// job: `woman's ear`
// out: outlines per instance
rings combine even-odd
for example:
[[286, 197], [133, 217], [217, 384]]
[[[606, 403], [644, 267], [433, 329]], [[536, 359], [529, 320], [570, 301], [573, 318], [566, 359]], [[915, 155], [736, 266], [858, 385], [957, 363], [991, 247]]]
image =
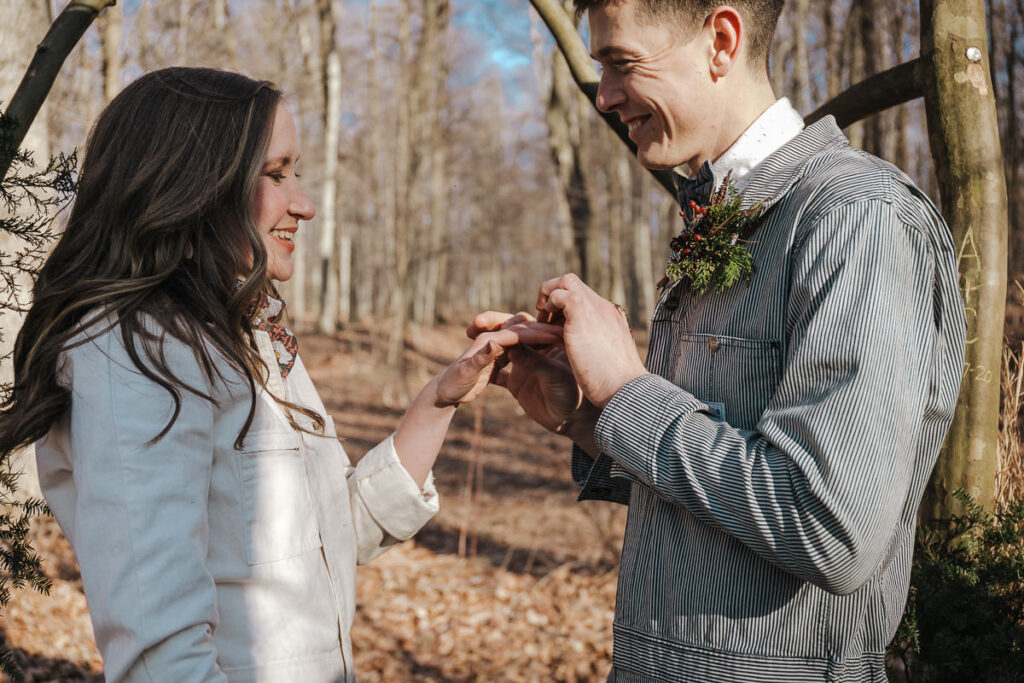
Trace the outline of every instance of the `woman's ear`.
[[739, 60], [741, 53], [741, 42], [746, 41], [745, 27], [738, 11], [732, 7], [725, 4], [716, 8], [709, 17], [706, 24], [713, 32], [712, 54], [709, 63], [710, 71], [713, 81], [726, 76]]

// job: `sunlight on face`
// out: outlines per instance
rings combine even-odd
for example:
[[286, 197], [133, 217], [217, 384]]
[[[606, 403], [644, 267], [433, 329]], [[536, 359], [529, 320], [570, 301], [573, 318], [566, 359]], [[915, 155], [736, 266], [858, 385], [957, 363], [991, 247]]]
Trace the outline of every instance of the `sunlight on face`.
[[294, 272], [293, 252], [295, 248], [294, 239], [301, 220], [311, 220], [315, 214], [315, 208], [301, 187], [295, 170], [299, 157], [299, 143], [294, 119], [281, 102], [277, 107], [270, 141], [261, 176], [258, 180], [254, 203], [254, 214], [257, 228], [267, 250], [267, 274], [270, 279], [285, 281], [291, 278]]

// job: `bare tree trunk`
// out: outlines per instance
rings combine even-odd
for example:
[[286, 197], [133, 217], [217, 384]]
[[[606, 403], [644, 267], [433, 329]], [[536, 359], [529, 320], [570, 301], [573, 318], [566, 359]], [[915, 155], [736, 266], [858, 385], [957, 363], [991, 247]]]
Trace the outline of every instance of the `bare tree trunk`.
[[123, 10], [116, 5], [107, 9], [101, 20], [103, 24], [100, 34], [103, 54], [103, 72], [105, 101], [110, 102], [120, 90], [121, 54], [121, 41], [123, 18]]
[[[48, 0], [31, 0], [30, 2], [0, 3], [0, 25], [8, 27], [18, 26], [18, 30], [10, 32], [0, 44], [0, 102], [7, 107], [33, 57], [35, 47], [47, 31], [49, 13]], [[13, 366], [10, 357], [23, 317], [22, 313], [0, 308], [0, 387], [9, 384], [14, 378]], [[12, 455], [5, 465], [10, 464], [11, 471], [24, 473], [19, 479], [16, 497], [20, 500], [30, 497], [41, 497], [35, 463], [34, 451], [31, 447]], [[50, 153], [47, 119], [44, 106], [20, 141], [18, 147], [32, 152], [37, 163], [45, 163]], [[25, 245], [16, 237], [0, 231], [0, 251], [11, 253], [21, 251]], [[27, 291], [32, 282], [26, 275], [20, 281], [21, 291]], [[0, 212], [6, 213], [6, 209], [0, 206]], [[29, 303], [18, 297], [21, 304]]]
[[434, 16], [437, 26], [435, 34], [429, 43], [432, 53], [431, 61], [434, 66], [435, 81], [431, 89], [433, 101], [428, 110], [432, 111], [429, 148], [431, 152], [430, 167], [431, 172], [430, 213], [431, 218], [430, 239], [430, 258], [424, 292], [427, 297], [424, 307], [424, 321], [432, 324], [437, 319], [437, 296], [443, 285], [448, 262], [448, 250], [444, 248], [445, 235], [448, 229], [446, 179], [446, 151], [441, 114], [445, 94], [448, 69], [445, 63], [445, 47], [447, 43], [450, 12], [450, 0], [435, 0]]
[[212, 0], [210, 9], [212, 16], [212, 22], [214, 30], [214, 34], [223, 48], [221, 52], [225, 61], [225, 65], [230, 68], [235, 68], [238, 49], [234, 26], [231, 21], [229, 0]]
[[548, 129], [548, 141], [559, 186], [559, 192], [556, 199], [558, 230], [565, 265], [568, 270], [579, 272], [584, 271], [586, 230], [578, 225], [589, 220], [589, 204], [581, 200], [587, 197], [579, 156], [579, 129], [575, 127], [571, 111], [572, 95], [569, 72], [563, 56], [557, 52], [553, 52], [550, 94], [546, 114]]
[[623, 233], [630, 227], [632, 215], [632, 192], [629, 168], [630, 161], [619, 143], [612, 138], [610, 130], [603, 135], [611, 155], [608, 172], [610, 190], [609, 197], [613, 202], [608, 211], [609, 222], [608, 239], [608, 266], [607, 270], [608, 292], [609, 300], [621, 304], [626, 303], [624, 273], [625, 265], [623, 257]]
[[[307, 239], [300, 239], [296, 244], [295, 258], [299, 261], [292, 278], [285, 284], [289, 313], [293, 321], [310, 321], [310, 305], [309, 288], [311, 279], [320, 280], [316, 275], [319, 271], [319, 245]], [[296, 23], [303, 78], [310, 83], [320, 82], [321, 74], [318, 37], [314, 35], [316, 27], [313, 17], [316, 8], [305, 8], [299, 14]], [[299, 100], [294, 95], [291, 101], [297, 110], [295, 114], [297, 121], [302, 121], [305, 110], [323, 111], [318, 105], [316, 97]], [[313, 91], [322, 92], [322, 88]], [[320, 290], [318, 283], [317, 288], [318, 295]]]
[[793, 74], [795, 95], [794, 106], [800, 112], [804, 114], [811, 112], [811, 88], [808, 70], [808, 55], [807, 38], [808, 28], [809, 0], [796, 0], [793, 31], [795, 44]]
[[608, 296], [608, 285], [603, 266], [601, 244], [603, 236], [603, 225], [593, 210], [593, 199], [590, 194], [590, 188], [592, 184], [588, 170], [594, 168], [591, 154], [593, 145], [583, 143], [593, 139], [592, 121], [589, 115], [590, 109], [585, 95], [577, 91], [573, 101], [573, 115], [577, 121], [576, 126], [578, 137], [576, 142], [580, 176], [573, 183], [577, 186], [573, 190], [572, 204], [576, 207], [573, 211], [577, 243], [582, 255], [580, 276], [596, 290]]
[[1024, 248], [1024, 234], [1021, 235], [1019, 178], [1021, 139], [1020, 112], [1017, 101], [1017, 92], [1020, 82], [1015, 76], [1020, 63], [1017, 47], [1021, 41], [1020, 22], [1024, 17], [1018, 16], [1011, 22], [1009, 40], [1005, 47], [1005, 54], [1007, 79], [1006, 102], [1006, 132], [1008, 165], [1008, 214], [1009, 224], [1016, 233], [1016, 247], [1013, 251], [1019, 260], [1023, 257], [1020, 249]]
[[[788, 72], [786, 65], [787, 60], [793, 49], [792, 31], [787, 30], [786, 22], [780, 21], [779, 29], [775, 34], [771, 48], [770, 78], [773, 90], [776, 96], [786, 92], [786, 76]], [[788, 5], [783, 7], [783, 15], [788, 15], [791, 11]]]
[[652, 273], [651, 225], [648, 221], [650, 196], [653, 188], [648, 176], [635, 164], [630, 164], [632, 195], [632, 214], [630, 224], [632, 243], [634, 287], [633, 285], [634, 298], [630, 305], [632, 326], [639, 328], [647, 328], [654, 304], [654, 285], [656, 280]]
[[318, 9], [320, 24], [320, 52], [324, 59], [321, 77], [325, 107], [323, 112], [324, 144], [324, 160], [320, 215], [320, 236], [319, 249], [321, 281], [319, 314], [317, 328], [321, 333], [333, 335], [337, 331], [339, 304], [338, 260], [336, 248], [337, 232], [337, 214], [336, 203], [340, 115], [341, 67], [336, 38], [337, 7], [336, 0], [318, 0]]
[[[862, 80], [866, 75], [864, 65], [865, 60], [863, 30], [864, 24], [861, 16], [864, 12], [864, 0], [854, 0], [851, 4], [847, 18], [844, 24], [844, 30], [846, 61], [846, 68], [848, 76], [848, 82], [852, 84]], [[847, 128], [846, 133], [851, 146], [862, 149], [865, 143], [865, 126], [863, 122], [857, 122]]]
[[444, 50], [449, 12], [449, 0], [423, 0], [423, 18], [418, 49], [414, 96], [417, 103], [415, 109], [417, 122], [414, 149], [419, 150], [415, 170], [418, 205], [423, 208], [416, 215], [428, 214], [430, 222], [427, 234], [423, 236], [421, 248], [417, 249], [418, 258], [413, 291], [413, 317], [418, 322], [432, 324], [436, 317], [436, 299], [443, 255], [443, 245], [446, 223], [444, 216], [444, 144], [441, 128], [440, 105], [446, 79]]
[[824, 0], [824, 39], [826, 58], [826, 70], [827, 98], [831, 99], [839, 94], [842, 86], [841, 59], [843, 53], [842, 44], [837, 38], [838, 29], [835, 22], [836, 11], [835, 4], [830, 0]]
[[[896, 107], [894, 114], [895, 118], [891, 144], [892, 144], [891, 159], [896, 166], [902, 170], [910, 173], [910, 125], [909, 108], [905, 106]], [[899, 0], [894, 18], [891, 39], [896, 49], [896, 62], [901, 63], [907, 58], [902, 47], [904, 35], [908, 34], [911, 28], [908, 19], [908, 14], [906, 0]]]
[[[377, 290], [381, 293], [388, 293], [393, 282], [390, 272], [393, 268], [392, 258], [395, 252], [395, 224], [393, 211], [389, 210], [393, 203], [394, 193], [386, 192], [387, 160], [384, 150], [384, 140], [385, 124], [382, 117], [380, 86], [380, 53], [377, 20], [377, 3], [370, 2], [368, 8], [368, 30], [370, 45], [368, 71], [368, 108], [371, 125], [368, 141], [369, 147], [368, 153], [370, 166], [369, 181], [369, 191], [371, 206], [368, 222], [372, 229], [371, 234], [383, 234], [383, 245], [375, 244], [367, 252], [380, 260], [379, 268], [371, 281], [378, 283], [372, 290]], [[383, 299], [378, 303], [377, 291], [366, 292], [371, 301], [370, 308], [377, 311], [387, 310]]]
[[994, 100], [985, 56], [987, 45], [983, 0], [921, 0], [921, 56], [931, 61], [926, 72], [926, 99], [929, 135], [945, 214], [959, 252], [960, 282], [967, 312], [968, 341], [962, 387], [951, 430], [933, 474], [923, 511], [928, 520], [948, 519], [958, 506], [949, 494], [961, 486], [989, 510], [993, 504], [997, 461], [1001, 355], [1005, 305], [1007, 225], [1006, 190]]
[[579, 143], [579, 131], [573, 131], [566, 98], [569, 76], [564, 56], [557, 52], [552, 52], [551, 65], [551, 86], [545, 118], [548, 124], [548, 144], [558, 186], [557, 194], [555, 199], [557, 227], [564, 269], [581, 271], [581, 251], [575, 245], [575, 233], [572, 211], [573, 181], [580, 163], [577, 147]]
[[177, 46], [177, 56], [180, 64], [188, 64], [188, 36], [189, 18], [191, 6], [191, 0], [179, 0], [178, 5]]
[[409, 209], [411, 165], [410, 153], [411, 141], [411, 78], [410, 70], [411, 42], [409, 17], [411, 13], [410, 0], [402, 0], [399, 12], [399, 68], [400, 72], [397, 105], [395, 169], [393, 176], [395, 197], [394, 212], [394, 260], [392, 294], [392, 327], [389, 342], [387, 361], [405, 375], [406, 369], [404, 346], [408, 325], [408, 302], [410, 240]]

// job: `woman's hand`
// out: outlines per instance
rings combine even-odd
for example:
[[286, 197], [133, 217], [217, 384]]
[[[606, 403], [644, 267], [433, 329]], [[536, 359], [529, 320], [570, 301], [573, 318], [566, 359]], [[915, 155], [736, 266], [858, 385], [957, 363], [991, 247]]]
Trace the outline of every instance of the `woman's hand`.
[[510, 325], [506, 328], [479, 334], [461, 356], [427, 384], [417, 396], [399, 424], [394, 439], [394, 445], [399, 458], [418, 486], [422, 487], [438, 453], [457, 405], [474, 399], [483, 391], [496, 367], [509, 351], [525, 344], [548, 346], [560, 342], [561, 329], [557, 326], [525, 320], [522, 324]]
[[467, 349], [435, 379], [435, 407], [447, 407], [471, 401], [483, 391], [498, 368], [507, 363], [507, 353], [512, 349], [525, 349], [524, 345], [534, 345], [548, 347], [561, 342], [561, 330], [559, 326], [540, 323], [533, 320], [521, 320], [496, 330], [479, 333]]

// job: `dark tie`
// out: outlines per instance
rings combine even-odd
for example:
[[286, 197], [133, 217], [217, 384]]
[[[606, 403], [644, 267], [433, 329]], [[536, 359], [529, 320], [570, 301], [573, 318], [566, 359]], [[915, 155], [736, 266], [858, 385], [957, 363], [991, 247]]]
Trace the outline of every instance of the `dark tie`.
[[694, 209], [689, 205], [692, 200], [697, 206], [707, 206], [715, 184], [715, 179], [710, 162], [704, 161], [697, 174], [690, 179], [677, 174], [675, 178], [676, 184], [677, 198], [688, 224], [694, 219]]

